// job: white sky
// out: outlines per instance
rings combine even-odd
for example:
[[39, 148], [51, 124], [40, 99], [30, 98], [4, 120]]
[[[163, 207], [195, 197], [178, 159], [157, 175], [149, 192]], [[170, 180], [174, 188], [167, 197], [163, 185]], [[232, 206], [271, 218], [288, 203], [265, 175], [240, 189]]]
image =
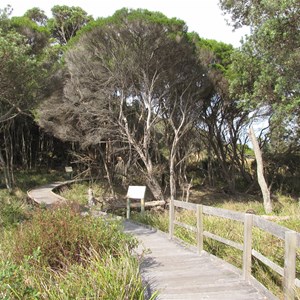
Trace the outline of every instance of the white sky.
[[100, 17], [106, 17], [112, 15], [115, 11], [124, 7], [133, 9], [142, 8], [154, 11], [159, 11], [170, 18], [175, 17], [184, 21], [187, 24], [189, 32], [194, 31], [198, 33], [200, 37], [216, 40], [231, 44], [236, 47], [240, 47], [240, 40], [243, 35], [249, 33], [248, 28], [238, 30], [234, 33], [231, 27], [226, 24], [225, 18], [222, 14], [222, 12], [218, 6], [218, 0], [108, 0], [104, 1], [98, 0], [37, 0], [0, 0], [0, 8], [4, 8], [9, 3], [14, 10], [13, 15], [18, 16], [22, 16], [29, 8], [38, 7], [46, 12], [47, 16], [51, 16], [51, 8], [55, 5], [79, 6], [80, 7], [95, 18]]

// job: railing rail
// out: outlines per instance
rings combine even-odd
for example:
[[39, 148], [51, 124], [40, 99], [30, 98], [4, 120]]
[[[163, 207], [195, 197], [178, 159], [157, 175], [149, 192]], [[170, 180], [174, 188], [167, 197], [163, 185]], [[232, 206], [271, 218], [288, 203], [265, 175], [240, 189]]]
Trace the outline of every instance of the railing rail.
[[[197, 249], [199, 254], [203, 249], [203, 242], [204, 236], [218, 241], [235, 248], [243, 251], [243, 258], [242, 275], [245, 280], [249, 280], [251, 276], [252, 256], [256, 258], [283, 277], [283, 287], [284, 299], [295, 299], [295, 288], [300, 286], [300, 280], [296, 278], [296, 261], [297, 249], [300, 248], [300, 234], [294, 231], [258, 216], [252, 214], [236, 212], [224, 209], [197, 204], [189, 203], [176, 200], [171, 200], [169, 210], [169, 238], [172, 239], [174, 235], [174, 229], [175, 225], [183, 227], [196, 233], [197, 241]], [[253, 249], [252, 244], [252, 231], [253, 227], [257, 227], [284, 241], [284, 268], [278, 265], [259, 252]], [[240, 222], [244, 224], [244, 232], [243, 245], [203, 230], [203, 215], [209, 215], [223, 218]], [[175, 215], [175, 208], [182, 208], [196, 212], [197, 226], [193, 226], [177, 221]]]

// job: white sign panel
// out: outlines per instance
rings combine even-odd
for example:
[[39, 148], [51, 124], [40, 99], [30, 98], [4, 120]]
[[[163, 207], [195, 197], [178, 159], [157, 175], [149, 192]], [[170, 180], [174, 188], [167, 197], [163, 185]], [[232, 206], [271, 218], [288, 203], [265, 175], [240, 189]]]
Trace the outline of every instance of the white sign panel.
[[128, 188], [127, 197], [133, 199], [144, 199], [146, 188], [146, 186], [129, 186]]
[[65, 168], [65, 172], [69, 173], [74, 171], [73, 170], [72, 167], [66, 166]]

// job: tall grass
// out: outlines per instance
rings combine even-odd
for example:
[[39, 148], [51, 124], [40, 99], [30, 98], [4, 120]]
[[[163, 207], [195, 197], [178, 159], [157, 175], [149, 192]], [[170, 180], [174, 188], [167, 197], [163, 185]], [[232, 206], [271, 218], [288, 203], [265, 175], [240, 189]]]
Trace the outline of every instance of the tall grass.
[[87, 205], [88, 203], [88, 188], [92, 188], [94, 196], [98, 198], [102, 198], [105, 194], [107, 191], [107, 187], [106, 189], [105, 185], [95, 184], [96, 183], [91, 184], [87, 182], [82, 182], [78, 183], [74, 183], [70, 186], [65, 187], [60, 191], [60, 195], [70, 201], [75, 201], [80, 204], [83, 205]]
[[0, 190], [0, 299], [6, 300], [23, 299], [120, 299], [144, 299], [144, 289], [139, 272], [139, 259], [132, 254], [133, 248], [137, 245], [137, 241], [132, 237], [123, 233], [121, 222], [106, 219], [94, 218], [87, 216], [83, 217], [79, 214], [78, 205], [60, 206], [52, 210], [37, 209], [26, 203], [26, 190], [33, 187], [51, 182], [61, 178], [57, 174], [39, 175], [35, 173], [29, 174], [19, 173], [19, 186], [11, 194], [4, 190]]
[[71, 206], [64, 205], [52, 210], [39, 210], [34, 213], [31, 219], [24, 222], [20, 225], [5, 231], [0, 244], [0, 299], [121, 299], [144, 299], [144, 289], [139, 272], [139, 263], [137, 257], [132, 255], [132, 250], [137, 244], [136, 239], [123, 232], [121, 223], [115, 220], [95, 218], [88, 216], [83, 217]]
[[24, 193], [18, 190], [13, 192], [14, 193], [9, 193], [7, 189], [1, 190], [0, 188], [0, 232], [6, 228], [17, 226], [21, 222], [25, 220], [29, 217], [29, 213], [31, 208], [26, 202], [26, 198]]
[[70, 264], [68, 271], [55, 272], [47, 266], [37, 268], [34, 266], [39, 259], [39, 255], [27, 257], [21, 266], [8, 261], [0, 263], [0, 280], [1, 278], [0, 295], [0, 299], [46, 299], [60, 300], [79, 299], [105, 299], [109, 300], [116, 299], [122, 300], [127, 299], [144, 299], [144, 290], [140, 276], [137, 259], [132, 256], [130, 252], [124, 249], [121, 257], [115, 257], [108, 255], [101, 255], [92, 249], [92, 255], [86, 259], [85, 264]]
[[27, 203], [27, 196], [26, 192], [30, 189], [37, 186], [43, 185], [47, 183], [63, 179], [62, 174], [58, 172], [52, 171], [40, 173], [34, 170], [25, 172], [23, 171], [19, 171], [15, 173], [16, 182], [17, 184], [11, 192], [4, 188], [0, 189], [0, 231], [7, 227], [14, 226], [27, 219], [28, 219], [30, 211], [34, 208]]

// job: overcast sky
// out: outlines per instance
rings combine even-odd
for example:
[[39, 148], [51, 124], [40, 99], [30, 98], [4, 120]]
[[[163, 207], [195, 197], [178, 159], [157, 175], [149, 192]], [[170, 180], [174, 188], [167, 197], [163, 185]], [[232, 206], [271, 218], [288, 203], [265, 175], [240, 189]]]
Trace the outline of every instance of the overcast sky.
[[112, 15], [115, 11], [124, 7], [129, 8], [142, 8], [154, 11], [160, 11], [168, 17], [175, 17], [184, 21], [188, 25], [189, 31], [194, 31], [198, 33], [200, 37], [212, 39], [229, 43], [236, 47], [240, 47], [240, 38], [249, 31], [246, 29], [240, 29], [235, 32], [233, 32], [231, 27], [226, 24], [225, 18], [222, 14], [222, 12], [218, 6], [218, 0], [109, 0], [107, 1], [95, 0], [13, 0], [0, 0], [0, 8], [4, 8], [9, 3], [14, 9], [13, 15], [20, 16], [29, 9], [34, 7], [38, 7], [45, 11], [48, 16], [51, 16], [51, 8], [55, 5], [79, 6], [95, 18], [100, 17], [106, 17]]

